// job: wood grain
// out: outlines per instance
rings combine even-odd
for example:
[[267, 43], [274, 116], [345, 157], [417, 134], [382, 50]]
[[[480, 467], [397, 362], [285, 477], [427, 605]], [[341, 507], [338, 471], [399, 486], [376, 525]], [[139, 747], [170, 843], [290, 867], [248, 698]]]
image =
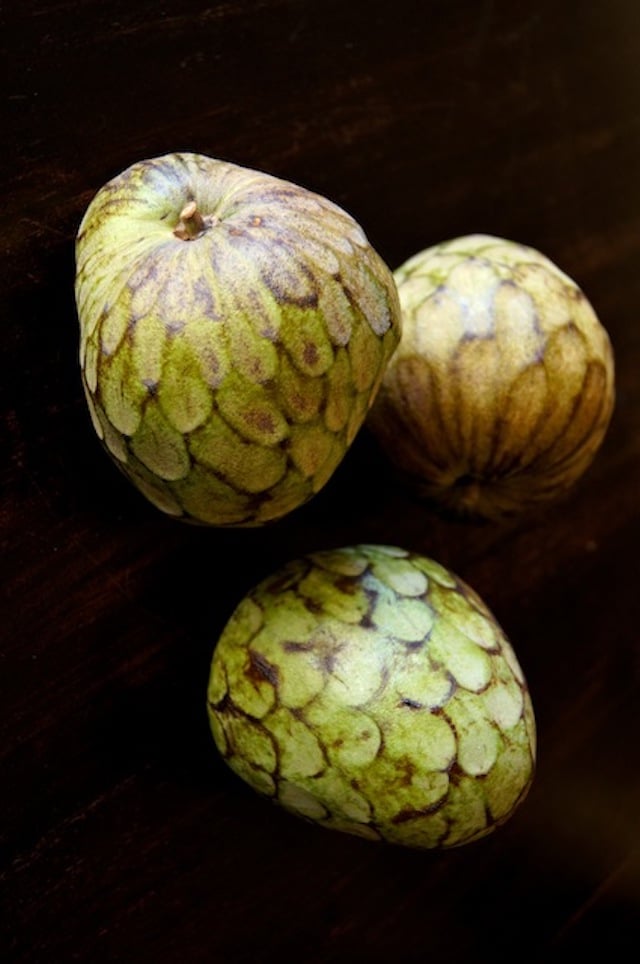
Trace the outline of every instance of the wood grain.
[[[632, 0], [527, 4], [521, 0], [395, 1], [228, 0], [208, 3], [26, 0], [4, 11], [5, 147], [0, 165], [3, 206], [2, 348], [2, 627], [0, 687], [0, 942], [6, 962], [330, 962], [547, 960], [572, 952], [621, 950], [640, 934], [640, 701], [639, 697], [640, 389], [640, 240], [640, 21]], [[307, 507], [264, 531], [204, 530], [175, 523], [148, 507], [109, 463], [93, 435], [78, 375], [72, 241], [84, 208], [101, 184], [135, 160], [177, 149], [192, 149], [270, 171], [320, 191], [350, 210], [392, 267], [428, 244], [480, 229], [540, 248], [580, 284], [611, 335], [617, 362], [617, 402], [609, 433], [592, 468], [560, 505], [500, 527], [445, 522], [402, 490], [364, 431], [329, 485]], [[515, 647], [532, 691], [539, 729], [539, 768], [530, 797], [510, 822], [485, 841], [440, 855], [394, 849], [310, 827], [268, 806], [237, 780], [216, 756], [207, 726], [204, 694], [212, 648], [235, 603], [258, 579], [298, 552], [356, 542], [393, 542], [435, 557], [468, 581], [492, 608]]]

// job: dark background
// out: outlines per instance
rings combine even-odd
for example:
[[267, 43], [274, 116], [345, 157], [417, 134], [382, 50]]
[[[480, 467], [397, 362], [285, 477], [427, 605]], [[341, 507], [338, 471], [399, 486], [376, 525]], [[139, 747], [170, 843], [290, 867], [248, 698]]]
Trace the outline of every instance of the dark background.
[[[635, 0], [497, 1], [264, 0], [199, 3], [174, 0], [24, 0], [4, 7], [1, 44], [7, 70], [1, 168], [2, 538], [0, 681], [0, 959], [23, 962], [381, 962], [549, 960], [575, 952], [613, 953], [640, 938], [640, 563], [640, 325], [640, 9]], [[323, 193], [352, 212], [392, 268], [426, 245], [475, 230], [537, 246], [579, 283], [610, 333], [617, 359], [617, 406], [597, 461], [562, 503], [508, 524], [480, 526], [447, 522], [411, 500], [395, 482], [364, 431], [330, 483], [309, 505], [264, 531], [198, 529], [164, 518], [133, 490], [100, 450], [84, 406], [77, 362], [78, 331], [73, 298], [73, 238], [82, 213], [99, 186], [135, 160], [178, 149], [195, 150], [275, 173]], [[307, 825], [267, 805], [230, 773], [215, 753], [206, 718], [205, 691], [212, 648], [234, 605], [253, 583], [299, 552], [358, 541], [396, 543], [432, 556], [455, 570], [482, 595], [511, 639], [530, 684], [538, 721], [539, 765], [533, 790], [510, 822], [484, 841], [442, 854], [383, 847]]]

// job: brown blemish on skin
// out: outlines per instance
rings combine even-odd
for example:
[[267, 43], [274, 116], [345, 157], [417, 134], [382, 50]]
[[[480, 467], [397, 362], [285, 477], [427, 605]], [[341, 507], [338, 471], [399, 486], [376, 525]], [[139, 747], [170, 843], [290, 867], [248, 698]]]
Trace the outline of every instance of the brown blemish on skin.
[[[294, 303], [303, 308], [317, 308], [318, 304], [318, 295], [316, 291], [313, 291], [308, 294], [295, 299]], [[307, 271], [305, 272], [313, 283], [313, 278], [310, 273]]]
[[341, 592], [348, 595], [356, 595], [360, 589], [359, 584], [351, 576], [341, 575], [334, 580], [335, 587]]
[[452, 761], [445, 771], [449, 774], [450, 783], [456, 787], [467, 775], [457, 761], [457, 757], [452, 760]]
[[362, 585], [368, 604], [367, 607], [367, 611], [360, 620], [360, 624], [365, 628], [371, 628], [374, 624], [373, 616], [378, 598], [378, 592], [370, 586]]
[[403, 706], [412, 709], [422, 709], [423, 705], [418, 701], [408, 698], [404, 698], [400, 701], [399, 706]]
[[214, 704], [208, 699], [208, 706], [217, 713], [221, 715], [227, 714], [228, 716], [234, 715], [239, 716], [243, 715], [238, 709], [232, 699], [228, 691], [227, 691], [217, 703]]
[[270, 434], [275, 431], [275, 427], [273, 417], [269, 413], [259, 409], [253, 409], [245, 413], [245, 421], [250, 425], [256, 428], [262, 433]]
[[310, 341], [306, 341], [304, 346], [302, 356], [304, 361], [308, 366], [312, 367], [316, 365], [318, 360], [318, 350], [316, 344]]
[[487, 828], [499, 826], [502, 821], [500, 821], [496, 818], [495, 818], [490, 809], [489, 805], [485, 802], [484, 810], [485, 816], [485, 825]]
[[304, 576], [308, 571], [309, 566], [303, 573], [293, 572], [289, 569], [285, 568], [280, 574], [270, 580], [264, 587], [266, 591], [273, 595], [277, 595], [295, 586]]
[[423, 648], [429, 637], [430, 633], [422, 639], [409, 641], [403, 641], [404, 648], [410, 651], [415, 651]]
[[313, 643], [309, 642], [304, 643], [292, 641], [285, 641], [282, 645], [285, 652], [309, 652], [313, 650]]
[[326, 674], [331, 675], [334, 670], [336, 662], [335, 654], [331, 652], [327, 652], [322, 654], [320, 658], [320, 665], [322, 669]]
[[250, 650], [249, 653], [249, 667], [247, 676], [257, 682], [267, 681], [274, 687], [278, 685], [279, 679], [278, 668], [272, 664], [260, 653]]
[[406, 808], [398, 812], [390, 821], [394, 824], [401, 824], [416, 818], [432, 815], [442, 808], [446, 799], [446, 793], [444, 796], [432, 804], [424, 808], [418, 809]]
[[158, 389], [158, 380], [144, 379], [143, 378], [142, 382], [151, 397], [156, 397]]

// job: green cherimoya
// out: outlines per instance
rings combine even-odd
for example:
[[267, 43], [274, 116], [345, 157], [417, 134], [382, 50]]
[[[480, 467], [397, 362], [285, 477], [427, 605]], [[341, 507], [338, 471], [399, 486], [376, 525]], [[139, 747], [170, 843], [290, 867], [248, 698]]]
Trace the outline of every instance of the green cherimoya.
[[364, 420], [401, 331], [398, 298], [392, 275], [353, 218], [327, 199], [275, 177], [201, 155], [181, 153], [138, 162], [110, 181], [95, 195], [80, 225], [76, 247], [76, 298], [81, 331], [80, 357], [85, 391], [95, 430], [117, 465], [154, 505], [174, 517], [217, 526], [256, 525], [281, 517], [309, 499], [331, 477]]
[[233, 613], [214, 650], [208, 692], [209, 717], [215, 743], [231, 768], [258, 791], [293, 813], [329, 828], [411, 847], [448, 848], [481, 838], [505, 821], [524, 798], [534, 775], [535, 722], [527, 685], [511, 646], [486, 606], [468, 586], [434, 561], [396, 547], [363, 545], [311, 554], [286, 566], [249, 592]]
[[614, 359], [608, 335], [580, 288], [542, 253], [517, 243], [485, 235], [473, 235], [446, 242], [416, 254], [395, 272], [403, 316], [403, 330], [400, 345], [387, 369], [368, 423], [397, 470], [418, 494], [459, 514], [491, 518], [512, 514], [561, 495], [585, 472], [604, 438], [614, 405]]

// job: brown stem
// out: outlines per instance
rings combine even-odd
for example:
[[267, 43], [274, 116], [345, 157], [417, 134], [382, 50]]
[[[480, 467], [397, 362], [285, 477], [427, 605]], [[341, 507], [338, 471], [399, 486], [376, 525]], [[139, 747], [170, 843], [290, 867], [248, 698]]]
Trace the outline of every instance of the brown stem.
[[191, 199], [183, 208], [180, 214], [180, 220], [173, 232], [175, 236], [182, 240], [188, 241], [193, 240], [201, 236], [204, 232], [206, 228], [205, 222], [202, 216], [198, 210], [196, 202]]

